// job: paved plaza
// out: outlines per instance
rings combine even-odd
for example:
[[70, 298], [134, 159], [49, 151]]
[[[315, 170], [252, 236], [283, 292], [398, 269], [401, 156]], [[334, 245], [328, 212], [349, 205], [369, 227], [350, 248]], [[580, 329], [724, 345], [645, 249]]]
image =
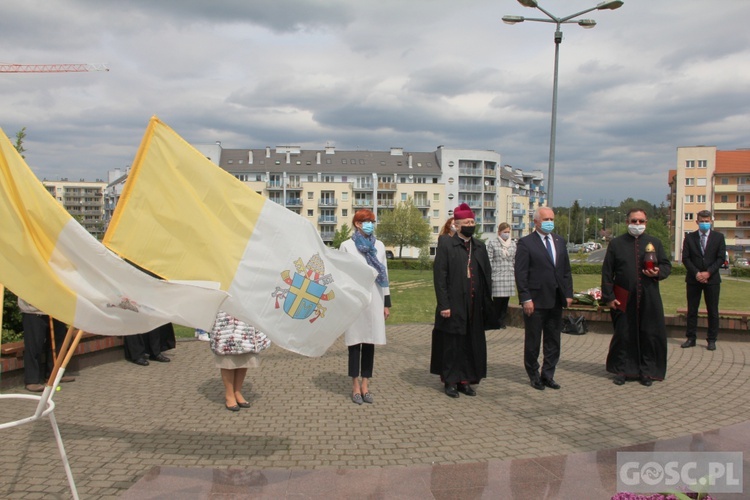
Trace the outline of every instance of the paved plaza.
[[[376, 348], [375, 373], [371, 386], [375, 404], [358, 406], [350, 403], [350, 379], [346, 376], [347, 352], [341, 338], [322, 358], [307, 358], [273, 347], [262, 354], [262, 367], [249, 370], [245, 394], [253, 407], [236, 413], [224, 409], [223, 388], [207, 342], [183, 341], [166, 353], [173, 361], [142, 367], [122, 360], [82, 369], [74, 383], [64, 384], [55, 397], [56, 415], [81, 498], [143, 498], [144, 484], [158, 467], [185, 471], [185, 480], [220, 471], [266, 471], [272, 475], [332, 470], [352, 480], [358, 470], [389, 471], [390, 480], [408, 482], [445, 466], [446, 473], [483, 467], [485, 473], [504, 470], [516, 459], [535, 459], [592, 452], [681, 437], [744, 423], [750, 414], [749, 368], [750, 342], [720, 340], [714, 353], [706, 350], [704, 340], [694, 349], [679, 349], [680, 339], [670, 337], [667, 380], [647, 388], [635, 382], [616, 387], [603, 367], [611, 335], [596, 332], [578, 336], [563, 335], [562, 357], [555, 377], [563, 389], [538, 391], [530, 387], [522, 364], [523, 330], [515, 328], [488, 332], [488, 377], [477, 388], [478, 397], [447, 398], [437, 377], [429, 374], [431, 324], [413, 324], [388, 327], [388, 345]], [[45, 420], [0, 432], [0, 498], [69, 498], [70, 494], [49, 423]], [[33, 414], [33, 402], [1, 400], [0, 421], [5, 422]], [[317, 489], [303, 491], [297, 498], [315, 498]], [[521, 477], [525, 470], [507, 470], [508, 478]], [[382, 490], [365, 496], [388, 498]], [[3, 391], [24, 393], [22, 386]], [[354, 489], [350, 498], [360, 497]]]

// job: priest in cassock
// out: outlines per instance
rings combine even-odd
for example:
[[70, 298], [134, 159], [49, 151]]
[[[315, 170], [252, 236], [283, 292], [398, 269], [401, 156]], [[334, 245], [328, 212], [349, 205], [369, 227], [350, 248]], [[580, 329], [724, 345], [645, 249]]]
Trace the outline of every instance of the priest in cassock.
[[606, 370], [615, 375], [613, 382], [617, 385], [623, 385], [627, 379], [638, 379], [643, 386], [651, 386], [653, 380], [663, 380], [666, 374], [667, 352], [666, 330], [659, 281], [667, 278], [671, 271], [671, 263], [659, 239], [645, 234], [647, 219], [645, 210], [634, 208], [627, 213], [628, 233], [613, 239], [609, 244], [602, 267], [602, 301], [610, 306], [614, 331], [606, 362]]

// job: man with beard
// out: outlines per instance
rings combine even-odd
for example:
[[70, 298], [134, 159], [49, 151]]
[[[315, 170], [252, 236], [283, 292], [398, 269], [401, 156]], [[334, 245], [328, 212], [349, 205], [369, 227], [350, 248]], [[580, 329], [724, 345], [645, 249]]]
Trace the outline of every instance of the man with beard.
[[671, 271], [671, 263], [658, 239], [645, 234], [647, 219], [645, 211], [634, 207], [627, 213], [628, 233], [613, 239], [609, 244], [602, 267], [602, 301], [610, 306], [614, 331], [606, 362], [606, 370], [615, 375], [614, 384], [623, 385], [627, 379], [639, 379], [642, 385], [651, 386], [653, 380], [664, 380], [666, 372], [667, 352], [666, 330], [659, 281], [667, 278]]

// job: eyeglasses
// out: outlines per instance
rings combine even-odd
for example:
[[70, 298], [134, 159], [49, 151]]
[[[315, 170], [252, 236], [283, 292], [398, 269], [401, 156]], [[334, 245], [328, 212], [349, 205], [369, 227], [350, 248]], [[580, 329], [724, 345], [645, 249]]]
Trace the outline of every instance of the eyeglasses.
[[629, 222], [632, 224], [643, 224], [647, 222], [647, 220], [643, 219], [631, 219]]

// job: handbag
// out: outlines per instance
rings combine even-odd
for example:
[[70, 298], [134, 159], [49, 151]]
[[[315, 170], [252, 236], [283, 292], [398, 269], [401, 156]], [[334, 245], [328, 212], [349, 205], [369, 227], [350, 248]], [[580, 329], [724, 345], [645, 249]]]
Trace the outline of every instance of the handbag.
[[562, 332], [567, 333], [573, 335], [581, 335], [586, 334], [588, 330], [587, 321], [585, 316], [581, 315], [576, 317], [571, 314], [563, 318], [563, 323]]

